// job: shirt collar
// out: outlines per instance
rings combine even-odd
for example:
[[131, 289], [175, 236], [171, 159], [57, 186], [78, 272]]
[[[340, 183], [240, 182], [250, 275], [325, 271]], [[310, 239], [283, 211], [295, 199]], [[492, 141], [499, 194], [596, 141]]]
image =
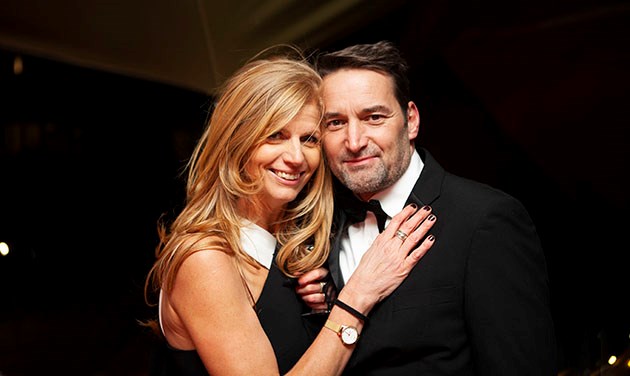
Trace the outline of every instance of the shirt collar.
[[417, 151], [414, 148], [409, 165], [405, 172], [393, 185], [381, 192], [373, 196], [371, 199], [377, 199], [381, 204], [381, 206], [385, 212], [390, 218], [401, 211], [404, 207], [407, 199], [410, 195], [412, 190], [422, 171], [424, 164]]
[[247, 220], [244, 220], [240, 229], [240, 240], [243, 250], [257, 261], [268, 269], [270, 269], [275, 251], [277, 241], [273, 235], [266, 230], [252, 222]]

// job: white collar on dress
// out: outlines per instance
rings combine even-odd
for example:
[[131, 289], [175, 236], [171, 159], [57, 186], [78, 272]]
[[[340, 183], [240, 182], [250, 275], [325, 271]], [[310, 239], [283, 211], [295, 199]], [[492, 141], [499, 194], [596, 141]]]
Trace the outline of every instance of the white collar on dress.
[[273, 235], [266, 230], [251, 221], [243, 220], [241, 229], [240, 230], [240, 240], [242, 248], [246, 252], [257, 261], [268, 269], [270, 268], [272, 263], [277, 241]]

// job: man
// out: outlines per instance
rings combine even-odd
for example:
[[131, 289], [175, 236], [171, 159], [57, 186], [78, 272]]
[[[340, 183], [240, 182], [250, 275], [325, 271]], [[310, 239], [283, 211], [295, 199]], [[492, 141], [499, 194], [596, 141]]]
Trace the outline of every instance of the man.
[[349, 375], [556, 375], [556, 345], [549, 303], [549, 290], [545, 259], [534, 225], [522, 204], [502, 191], [447, 173], [426, 149], [414, 147], [420, 123], [418, 107], [410, 100], [406, 61], [389, 41], [369, 45], [358, 45], [319, 56], [316, 65], [324, 80], [323, 93], [326, 108], [325, 121], [327, 132], [323, 138], [323, 147], [332, 172], [343, 185], [338, 186], [333, 249], [329, 261], [330, 272], [339, 290], [343, 287], [366, 250], [379, 232], [375, 215], [369, 211], [363, 220], [356, 217], [350, 204], [354, 201], [379, 201], [389, 219], [409, 203], [429, 206], [438, 219], [432, 231], [436, 238], [434, 246], [396, 291], [376, 306], [370, 314], [345, 373]]

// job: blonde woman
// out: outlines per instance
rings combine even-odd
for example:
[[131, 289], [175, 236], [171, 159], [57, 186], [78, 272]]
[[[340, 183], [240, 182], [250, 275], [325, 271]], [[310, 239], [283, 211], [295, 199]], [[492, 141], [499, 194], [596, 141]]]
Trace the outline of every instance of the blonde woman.
[[287, 279], [301, 277], [301, 293], [309, 295], [313, 306], [321, 305], [324, 296], [318, 292], [320, 283], [306, 283], [327, 273], [321, 268], [328, 257], [333, 205], [331, 176], [322, 158], [320, 140], [324, 136], [321, 121], [323, 110], [320, 94], [321, 79], [303, 57], [287, 56], [260, 57], [246, 64], [225, 82], [208, 124], [188, 163], [187, 196], [185, 206], [170, 226], [161, 225], [161, 241], [156, 251], [157, 259], [147, 278], [148, 288], [159, 294], [159, 327], [168, 349], [161, 375], [275, 375], [279, 374], [340, 375], [359, 338], [366, 316], [374, 305], [392, 292], [431, 246], [433, 238], [422, 241], [433, 222], [424, 220], [429, 213], [409, 206], [396, 216], [363, 258], [357, 270], [337, 297], [345, 309], [336, 304], [331, 310], [325, 327], [313, 338], [302, 314], [308, 310]]

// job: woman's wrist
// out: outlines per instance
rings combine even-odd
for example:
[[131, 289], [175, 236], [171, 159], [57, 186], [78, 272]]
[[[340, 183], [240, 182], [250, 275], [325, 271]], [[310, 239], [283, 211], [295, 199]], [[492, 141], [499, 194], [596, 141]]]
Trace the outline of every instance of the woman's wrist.
[[367, 316], [376, 303], [377, 299], [370, 299], [369, 294], [363, 294], [356, 291], [350, 286], [346, 284], [337, 296], [337, 300], [339, 300], [347, 305], [364, 316]]
[[368, 317], [351, 306], [349, 305], [337, 298], [337, 299], [334, 300], [333, 304], [338, 306], [355, 317], [360, 320], [364, 323], [367, 323], [368, 319]]

